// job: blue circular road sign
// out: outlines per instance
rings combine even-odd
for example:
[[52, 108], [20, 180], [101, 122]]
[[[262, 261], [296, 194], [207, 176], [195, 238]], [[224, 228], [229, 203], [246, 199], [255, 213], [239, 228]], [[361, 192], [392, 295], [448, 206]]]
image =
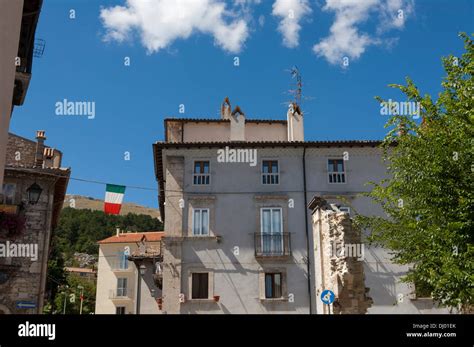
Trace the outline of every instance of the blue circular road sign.
[[335, 299], [335, 293], [330, 290], [324, 290], [321, 295], [321, 300], [324, 304], [329, 305], [333, 303]]

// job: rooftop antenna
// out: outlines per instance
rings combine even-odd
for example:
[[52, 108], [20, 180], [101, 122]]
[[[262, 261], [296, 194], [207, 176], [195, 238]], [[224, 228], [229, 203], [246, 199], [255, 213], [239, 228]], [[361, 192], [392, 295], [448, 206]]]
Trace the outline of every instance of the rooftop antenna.
[[290, 103], [295, 103], [301, 107], [301, 104], [303, 100], [308, 100], [313, 99], [312, 97], [304, 96], [302, 94], [302, 86], [303, 86], [301, 74], [297, 66], [295, 65], [290, 69], [286, 69], [285, 71], [290, 73], [292, 78], [296, 80], [296, 83], [294, 84], [295, 88], [288, 91], [289, 94], [293, 96], [292, 100], [285, 102], [284, 104], [288, 105]]
[[302, 91], [302, 79], [299, 70], [296, 65], [290, 69], [290, 73], [293, 79], [296, 79], [296, 89], [293, 89], [289, 91], [294, 97], [294, 102], [299, 105], [301, 105]]

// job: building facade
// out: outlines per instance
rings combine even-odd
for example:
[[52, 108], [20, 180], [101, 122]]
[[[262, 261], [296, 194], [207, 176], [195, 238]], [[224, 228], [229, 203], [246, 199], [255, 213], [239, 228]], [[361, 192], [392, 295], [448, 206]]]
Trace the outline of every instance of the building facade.
[[17, 314], [28, 313], [42, 313], [45, 294], [47, 267], [52, 232], [57, 225], [70, 175], [70, 169], [61, 167], [62, 153], [56, 149], [44, 145], [45, 137], [44, 131], [37, 131], [37, 142], [13, 134], [9, 135], [7, 150], [5, 174], [2, 192], [0, 196], [0, 313], [13, 313]]
[[99, 255], [95, 314], [157, 314], [161, 313], [160, 307], [161, 303], [161, 285], [160, 268], [156, 266], [161, 262], [161, 239], [164, 232], [123, 233], [118, 230], [116, 235], [99, 241]]
[[26, 95], [31, 77], [35, 35], [36, 28], [42, 5], [42, 0], [13, 0], [0, 2], [0, 52], [0, 187], [2, 186], [9, 133], [9, 126], [12, 112], [15, 105], [22, 105]]
[[[382, 214], [382, 210], [360, 194], [368, 191], [367, 181], [381, 181], [386, 172], [379, 141], [304, 141], [303, 116], [297, 104], [291, 104], [287, 113], [287, 120], [249, 120], [238, 106], [233, 110], [227, 97], [221, 106], [221, 119], [165, 119], [165, 141], [154, 143], [155, 170], [159, 188], [160, 211], [164, 221], [166, 235], [163, 239], [163, 311], [167, 313], [324, 313], [317, 273], [320, 264], [312, 226], [312, 212], [308, 208], [309, 201], [315, 196], [321, 197], [347, 213]], [[369, 295], [374, 301], [369, 313], [417, 313], [421, 310], [410, 300], [412, 289], [398, 280], [408, 269], [391, 263], [385, 250], [365, 248], [364, 267]]]
[[78, 278], [84, 279], [90, 282], [95, 283], [97, 278], [97, 271], [93, 269], [88, 268], [74, 267], [65, 267], [64, 269], [70, 276], [74, 276]]

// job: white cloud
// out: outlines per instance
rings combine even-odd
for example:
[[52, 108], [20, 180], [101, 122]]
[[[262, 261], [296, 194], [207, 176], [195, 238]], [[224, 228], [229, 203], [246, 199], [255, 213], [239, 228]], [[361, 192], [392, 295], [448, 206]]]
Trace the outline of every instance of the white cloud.
[[229, 9], [222, 0], [126, 0], [125, 6], [117, 6], [101, 9], [100, 17], [106, 30], [105, 40], [114, 40], [120, 42], [131, 39], [134, 33], [138, 34], [142, 43], [149, 53], [157, 52], [169, 46], [177, 39], [186, 39], [197, 32], [213, 36], [216, 45], [229, 52], [236, 53], [240, 51], [249, 35], [249, 30], [247, 20], [243, 19], [242, 11], [246, 11], [247, 3], [253, 2], [258, 3], [254, 1], [236, 0], [233, 8]]
[[[413, 0], [326, 0], [326, 4], [323, 8], [324, 11], [330, 11], [335, 13], [335, 19], [330, 29], [330, 35], [322, 40], [317, 44], [313, 46], [314, 53], [325, 58], [330, 64], [341, 64], [345, 56], [352, 60], [356, 60], [364, 53], [368, 46], [376, 44], [381, 44], [385, 42], [394, 42], [394, 38], [384, 40], [380, 36], [382, 33], [394, 28], [402, 29], [407, 17], [407, 16], [413, 12]], [[374, 11], [379, 14], [379, 22], [377, 26], [377, 35], [372, 35], [360, 31], [358, 26], [366, 21]]]
[[291, 48], [297, 47], [299, 43], [299, 33], [301, 29], [300, 21], [301, 21], [303, 17], [311, 13], [312, 11], [308, 3], [308, 0], [275, 0], [273, 5], [272, 16], [281, 17], [278, 29], [283, 36], [283, 43], [286, 47]]
[[392, 29], [402, 29], [404, 26], [407, 18], [413, 13], [414, 7], [414, 0], [388, 0], [385, 6], [381, 6], [380, 11], [380, 24], [377, 30], [379, 34]]

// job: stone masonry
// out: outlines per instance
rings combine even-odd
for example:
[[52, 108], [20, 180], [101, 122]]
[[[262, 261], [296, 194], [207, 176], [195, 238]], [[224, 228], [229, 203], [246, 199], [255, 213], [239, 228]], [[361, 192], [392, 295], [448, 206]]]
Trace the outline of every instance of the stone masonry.
[[[0, 313], [8, 313], [21, 314], [41, 313], [44, 304], [47, 268], [50, 240], [62, 206], [70, 173], [69, 169], [60, 168], [62, 153], [44, 145], [45, 133], [39, 131], [37, 135], [37, 142], [10, 134], [8, 141], [4, 184], [9, 186], [8, 193], [1, 191], [0, 200], [0, 210], [2, 222], [0, 226]], [[42, 190], [37, 203], [33, 203], [29, 201], [28, 189], [34, 184], [38, 185]], [[6, 219], [20, 221], [20, 227], [13, 229], [6, 224]], [[26, 252], [14, 254], [5, 250], [22, 247]], [[23, 306], [26, 302], [30, 306]]]
[[361, 241], [361, 233], [353, 227], [351, 218], [348, 213], [339, 211], [335, 206], [328, 204], [324, 199], [314, 198], [309, 207], [313, 210], [313, 235], [317, 235], [316, 252], [321, 252], [318, 272], [319, 278], [317, 292], [321, 293], [325, 290], [331, 290], [335, 295], [335, 300], [330, 309], [327, 305], [323, 305], [323, 313], [342, 314], [365, 314], [373, 302], [366, 294], [368, 290], [365, 285], [363, 262], [364, 254], [364, 246]]

